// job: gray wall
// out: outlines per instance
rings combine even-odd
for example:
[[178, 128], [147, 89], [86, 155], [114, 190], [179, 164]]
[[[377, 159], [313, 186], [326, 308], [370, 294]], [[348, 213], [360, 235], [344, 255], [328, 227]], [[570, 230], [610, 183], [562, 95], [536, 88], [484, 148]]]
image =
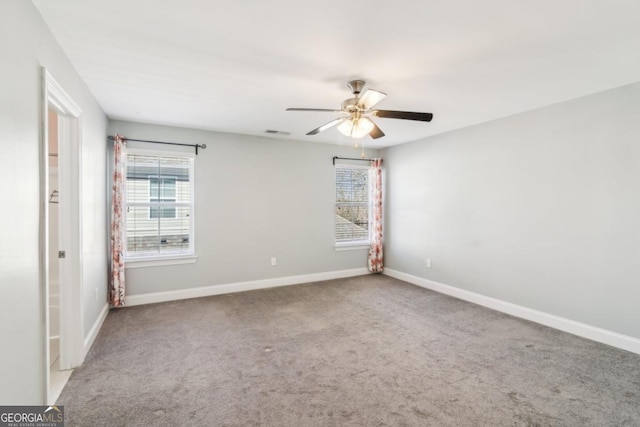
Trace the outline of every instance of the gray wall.
[[[387, 149], [383, 154], [387, 176], [386, 221], [386, 267], [634, 337], [640, 338], [640, 148], [640, 84], [634, 84], [503, 119]], [[426, 269], [426, 258], [432, 259], [433, 267]]]
[[[0, 71], [0, 180], [3, 184], [0, 230], [0, 297], [3, 303], [0, 315], [0, 404], [43, 404], [43, 315], [41, 304], [43, 291], [39, 282], [39, 226], [40, 148], [41, 100], [41, 66], [45, 66], [83, 110], [82, 126], [83, 162], [83, 194], [84, 256], [85, 334], [94, 322], [106, 299], [106, 241], [105, 218], [105, 146], [106, 118], [101, 110], [53, 37], [30, 1], [7, 0], [0, 2], [0, 55], [3, 59]], [[99, 287], [99, 301], [95, 300], [95, 287]]]
[[[248, 136], [119, 121], [111, 121], [109, 125], [110, 134], [120, 133], [129, 138], [207, 144], [207, 149], [200, 151], [195, 163], [195, 242], [198, 259], [195, 264], [126, 269], [127, 295], [133, 295], [255, 280], [366, 267], [367, 250], [342, 251], [336, 252], [334, 246], [334, 185], [332, 156], [353, 157], [359, 155], [352, 147]], [[167, 150], [173, 147], [129, 142], [131, 147], [150, 148]], [[269, 261], [272, 256], [277, 257], [277, 267], [272, 267]], [[366, 155], [374, 155], [376, 151], [368, 151]]]

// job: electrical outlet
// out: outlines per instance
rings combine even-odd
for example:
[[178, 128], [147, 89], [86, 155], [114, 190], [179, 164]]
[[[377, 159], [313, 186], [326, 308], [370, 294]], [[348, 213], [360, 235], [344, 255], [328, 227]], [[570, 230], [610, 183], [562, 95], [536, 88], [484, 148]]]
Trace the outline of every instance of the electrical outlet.
[[431, 268], [432, 267], [432, 263], [430, 258], [429, 260], [427, 257], [426, 262], [426, 266], [427, 268]]
[[277, 265], [277, 261], [276, 257], [272, 257], [271, 260], [271, 266], [275, 266]]

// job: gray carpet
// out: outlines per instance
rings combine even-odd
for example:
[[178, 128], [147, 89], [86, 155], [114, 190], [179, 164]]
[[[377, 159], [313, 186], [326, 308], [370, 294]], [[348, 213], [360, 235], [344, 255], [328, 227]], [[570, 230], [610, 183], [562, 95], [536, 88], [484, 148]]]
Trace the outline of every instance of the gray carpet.
[[212, 297], [112, 310], [84, 364], [73, 373], [57, 404], [65, 405], [68, 426], [432, 426], [640, 426], [640, 356], [567, 334], [413, 286], [385, 276], [375, 275]]

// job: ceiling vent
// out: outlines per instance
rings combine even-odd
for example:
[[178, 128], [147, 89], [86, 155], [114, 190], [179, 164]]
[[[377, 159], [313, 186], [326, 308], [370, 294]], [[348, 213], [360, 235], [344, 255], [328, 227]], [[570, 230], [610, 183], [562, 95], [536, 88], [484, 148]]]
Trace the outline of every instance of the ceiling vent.
[[266, 131], [265, 129], [265, 133], [273, 135], [280, 135], [287, 136], [291, 134], [291, 132], [280, 131], [276, 130], [267, 129]]

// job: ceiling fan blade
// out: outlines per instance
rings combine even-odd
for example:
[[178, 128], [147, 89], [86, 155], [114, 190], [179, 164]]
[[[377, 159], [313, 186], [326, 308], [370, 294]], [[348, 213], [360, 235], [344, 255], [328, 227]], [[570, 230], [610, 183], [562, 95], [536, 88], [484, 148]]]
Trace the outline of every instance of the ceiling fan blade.
[[373, 128], [369, 133], [370, 137], [374, 139], [377, 139], [385, 136], [385, 134], [374, 122], [374, 126]]
[[430, 122], [433, 117], [433, 113], [408, 112], [404, 111], [382, 110], [375, 110], [371, 113], [377, 117], [399, 119], [409, 120], [422, 121]]
[[358, 99], [357, 106], [362, 109], [367, 110], [371, 108], [387, 96], [385, 93], [375, 90], [369, 89]]
[[345, 118], [341, 118], [335, 119], [311, 131], [306, 134], [307, 135], [315, 135], [340, 123], [347, 119], [346, 116]]
[[332, 112], [337, 113], [342, 112], [342, 110], [330, 109], [325, 109], [307, 108], [287, 108], [286, 111], [303, 111], [322, 112]]

